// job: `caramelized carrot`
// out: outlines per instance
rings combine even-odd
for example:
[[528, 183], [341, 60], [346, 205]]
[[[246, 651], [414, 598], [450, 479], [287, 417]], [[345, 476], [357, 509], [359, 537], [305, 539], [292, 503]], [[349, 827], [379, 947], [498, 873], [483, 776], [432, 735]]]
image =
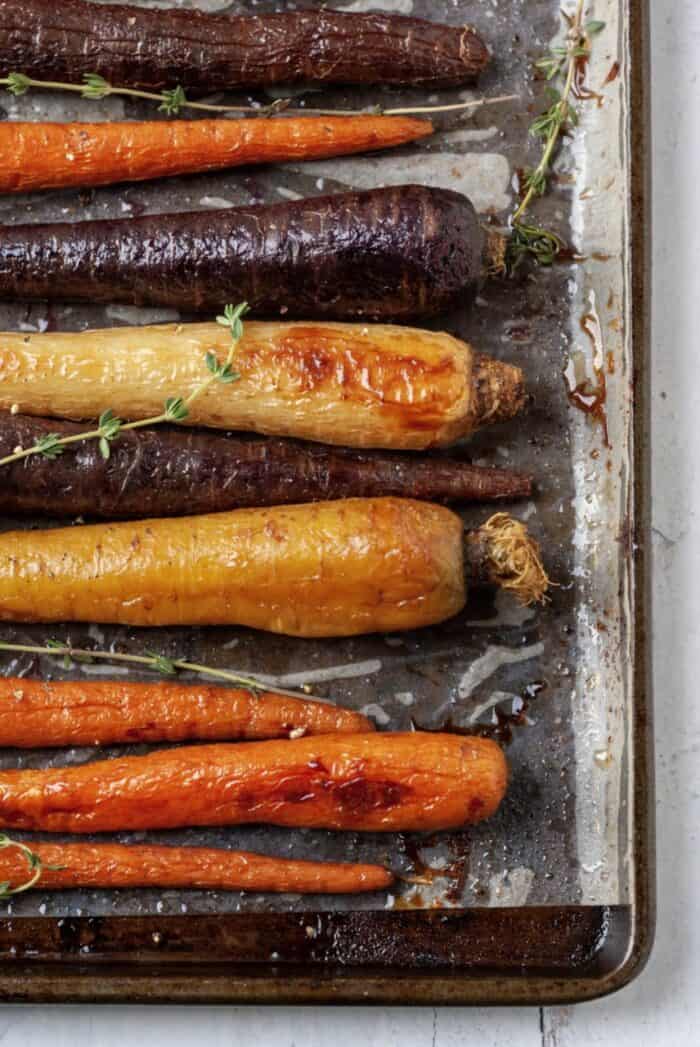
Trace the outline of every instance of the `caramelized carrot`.
[[74, 833], [253, 823], [359, 831], [437, 830], [479, 821], [494, 813], [506, 792], [507, 764], [499, 746], [487, 738], [415, 732], [392, 734], [329, 735], [316, 738], [186, 747], [74, 766], [37, 770], [0, 771], [0, 827]]
[[465, 538], [462, 519], [445, 507], [401, 498], [353, 499], [177, 518], [32, 531], [10, 531], [0, 534], [0, 621], [97, 621], [144, 626], [185, 625], [240, 625], [294, 636], [325, 637], [415, 629], [445, 620], [461, 611], [467, 600], [465, 568], [470, 582], [510, 588], [523, 603], [544, 602], [548, 583], [536, 546], [522, 523], [499, 513]]
[[[36, 885], [38, 889], [158, 887], [165, 888], [192, 888], [266, 892], [321, 893], [354, 893], [384, 889], [392, 884], [394, 877], [390, 871], [379, 865], [311, 861], [275, 858], [247, 852], [195, 847], [73, 843], [32, 843], [29, 848], [42, 862], [41, 874]], [[0, 880], [14, 886], [27, 882], [27, 861], [19, 850], [8, 847], [0, 853]]]
[[[521, 369], [484, 355], [449, 334], [387, 325], [247, 322], [235, 355], [236, 382], [212, 384], [190, 407], [186, 424], [293, 437], [350, 447], [416, 450], [448, 445], [486, 425], [511, 420], [525, 404], [524, 378]], [[0, 407], [36, 416], [94, 420], [108, 408], [125, 421], [144, 420], [159, 414], [174, 391], [187, 395], [206, 378], [208, 352], [225, 361], [231, 345], [231, 331], [215, 323], [97, 329], [76, 333], [44, 333], [0, 332]], [[126, 260], [119, 264], [129, 269], [138, 263]], [[5, 241], [0, 229], [0, 254]]]
[[93, 186], [125, 181], [135, 181], [257, 163], [269, 163], [326, 158], [397, 146], [433, 133], [430, 121], [402, 116], [370, 115], [232, 120], [222, 119], [84, 123], [0, 122], [0, 192], [22, 192], [52, 188]]
[[259, 739], [287, 737], [291, 734], [363, 733], [373, 730], [373, 725], [364, 715], [326, 703], [271, 692], [257, 695], [248, 691], [201, 684], [110, 682], [41, 681], [22, 678], [0, 678], [0, 745], [22, 748], [163, 741]]
[[466, 592], [463, 568], [463, 523], [452, 511], [429, 503], [387, 498], [349, 500], [124, 523], [99, 524], [39, 531], [10, 531], [0, 534], [0, 621], [96, 621], [145, 626], [178, 625], [238, 625], [305, 637], [337, 636], [411, 629], [439, 622], [458, 613], [465, 604]]

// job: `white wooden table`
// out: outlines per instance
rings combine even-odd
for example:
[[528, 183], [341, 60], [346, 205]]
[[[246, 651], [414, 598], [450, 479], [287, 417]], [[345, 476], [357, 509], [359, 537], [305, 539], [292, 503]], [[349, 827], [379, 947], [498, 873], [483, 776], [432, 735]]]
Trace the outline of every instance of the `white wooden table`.
[[659, 916], [656, 948], [646, 972], [630, 988], [607, 1000], [572, 1008], [524, 1009], [364, 1009], [176, 1008], [0, 1007], [0, 1043], [5, 1047], [123, 1047], [124, 1042], [166, 1043], [170, 1046], [253, 1044], [263, 1047], [318, 1047], [331, 1043], [369, 1047], [464, 1047], [506, 1043], [516, 1047], [587, 1047], [649, 1043], [679, 1047], [698, 1042], [700, 1022], [700, 716], [700, 258], [700, 221], [697, 226], [700, 172], [700, 0], [650, 0], [653, 10], [655, 309], [653, 378], [656, 715], [659, 879]]

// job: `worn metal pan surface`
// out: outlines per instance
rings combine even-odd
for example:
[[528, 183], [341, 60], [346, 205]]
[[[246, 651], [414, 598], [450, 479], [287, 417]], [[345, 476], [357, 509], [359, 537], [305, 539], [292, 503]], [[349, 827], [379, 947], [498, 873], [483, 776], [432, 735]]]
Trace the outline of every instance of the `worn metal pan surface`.
[[[572, 256], [552, 269], [486, 285], [473, 310], [440, 318], [441, 325], [525, 369], [533, 397], [523, 421], [479, 436], [469, 450], [476, 460], [522, 468], [538, 476], [537, 498], [514, 508], [544, 543], [550, 572], [560, 586], [542, 611], [522, 611], [507, 600], [481, 601], [447, 625], [410, 635], [312, 642], [262, 636], [242, 630], [163, 630], [149, 637], [149, 647], [209, 664], [262, 672], [293, 685], [303, 682], [375, 717], [381, 729], [455, 724], [491, 732], [507, 742], [513, 781], [500, 815], [476, 829], [430, 837], [373, 837], [255, 828], [151, 834], [152, 839], [238, 846], [287, 855], [391, 860], [398, 869], [423, 864], [438, 870], [429, 888], [405, 885], [392, 896], [321, 899], [189, 892], [34, 892], [0, 908], [0, 993], [5, 1000], [521, 1003], [590, 998], [622, 986], [641, 969], [651, 944], [653, 921], [652, 775], [646, 550], [648, 531], [648, 353], [647, 0], [590, 0], [589, 17], [605, 21], [586, 75], [594, 97], [580, 102], [581, 129], [561, 150], [553, 192], [538, 204], [538, 215], [573, 246]], [[442, 117], [437, 138], [393, 154], [196, 177], [160, 183], [0, 199], [0, 221], [10, 223], [217, 207], [416, 180], [467, 192], [482, 213], [504, 222], [513, 204], [515, 172], [535, 156], [527, 127], [544, 103], [531, 66], [562, 32], [558, 1], [392, 0], [329, 4], [355, 10], [376, 6], [479, 27], [497, 56], [478, 92], [517, 95], [517, 100], [463, 117]], [[69, 329], [174, 317], [146, 310], [12, 303], [0, 306], [0, 329]], [[139, 104], [34, 94], [0, 98], [0, 119], [104, 119], [153, 113]], [[3, 627], [3, 638], [34, 643], [69, 635], [72, 641], [143, 645], [139, 632], [98, 626], [84, 628]], [[0, 754], [3, 767], [88, 761], [96, 750]], [[96, 671], [95, 665], [68, 670], [47, 661], [1, 656], [0, 672], [73, 676]], [[387, 92], [331, 90], [323, 102], [345, 106], [386, 99]], [[391, 99], [425, 104], [420, 92], [402, 91]], [[590, 392], [597, 406], [591, 414], [579, 410]], [[467, 92], [444, 92], [445, 101], [468, 96]], [[256, 12], [284, 4], [255, 3]], [[467, 521], [485, 515], [471, 507]]]

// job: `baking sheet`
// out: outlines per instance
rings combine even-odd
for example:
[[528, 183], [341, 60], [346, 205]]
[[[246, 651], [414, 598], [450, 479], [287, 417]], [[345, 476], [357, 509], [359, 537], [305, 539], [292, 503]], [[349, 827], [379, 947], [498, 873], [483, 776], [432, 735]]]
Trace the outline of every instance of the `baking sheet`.
[[[482, 730], [506, 741], [513, 779], [500, 813], [481, 827], [431, 837], [297, 832], [261, 827], [119, 835], [119, 839], [218, 844], [282, 855], [389, 861], [397, 870], [428, 864], [438, 872], [429, 888], [405, 885], [391, 895], [317, 899], [200, 892], [36, 892], [4, 904], [0, 910], [18, 915], [155, 914], [563, 904], [619, 904], [630, 897], [631, 771], [627, 758], [632, 711], [630, 582], [631, 454], [628, 263], [626, 62], [622, 42], [626, 3], [594, 0], [588, 15], [606, 22], [588, 71], [588, 85], [602, 97], [582, 102], [580, 133], [562, 149], [553, 193], [538, 205], [538, 217], [564, 234], [580, 258], [546, 271], [485, 285], [473, 311], [442, 317], [440, 324], [492, 355], [524, 367], [532, 399], [522, 420], [484, 432], [465, 449], [476, 461], [533, 470], [539, 480], [536, 499], [512, 508], [544, 544], [549, 572], [558, 583], [548, 608], [521, 610], [507, 597], [473, 599], [465, 613], [440, 627], [410, 634], [308, 642], [233, 629], [144, 631], [94, 626], [1, 628], [3, 639], [40, 644], [50, 637], [135, 650], [145, 647], [221, 667], [266, 674], [289, 686], [309, 682], [316, 693], [370, 713], [382, 729], [458, 725]], [[382, 4], [329, 4], [352, 11], [373, 7], [477, 25], [497, 55], [478, 95], [517, 94], [517, 101], [439, 120], [442, 132], [429, 142], [380, 156], [231, 172], [143, 185], [0, 199], [0, 222], [65, 220], [228, 206], [417, 180], [466, 192], [485, 216], [503, 223], [514, 203], [515, 172], [537, 155], [526, 129], [540, 106], [541, 85], [531, 82], [532, 64], [562, 32], [558, 4], [552, 0], [455, 3], [450, 0], [383, 0]], [[86, 327], [184, 318], [170, 311], [12, 304], [0, 306], [0, 329], [80, 330]], [[153, 108], [113, 99], [98, 103], [36, 93], [17, 99], [0, 96], [1, 119], [108, 119], [154, 116]], [[78, 678], [98, 672], [125, 675], [120, 668], [83, 666], [67, 672], [53, 661], [1, 655], [1, 672]], [[79, 763], [125, 749], [2, 752], [3, 767]], [[586, 374], [606, 386], [605, 421], [577, 410], [566, 392]], [[386, 99], [389, 93], [333, 90], [308, 99], [345, 106]], [[398, 103], [425, 104], [425, 95], [408, 91], [390, 95]], [[231, 10], [281, 9], [278, 2], [232, 5]], [[464, 514], [467, 524], [486, 519], [489, 509], [474, 507]], [[195, 6], [218, 11], [230, 5], [202, 1]], [[477, 92], [442, 92], [448, 102]], [[605, 83], [617, 61], [620, 75]]]

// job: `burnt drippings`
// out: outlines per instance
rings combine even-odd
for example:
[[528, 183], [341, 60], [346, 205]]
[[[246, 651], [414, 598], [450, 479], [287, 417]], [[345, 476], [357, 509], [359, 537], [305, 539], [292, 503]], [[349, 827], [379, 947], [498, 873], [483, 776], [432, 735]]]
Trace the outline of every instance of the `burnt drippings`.
[[[408, 833], [398, 833], [399, 848], [405, 857], [410, 867], [410, 875], [403, 877], [407, 882], [418, 886], [431, 884], [436, 880], [446, 880], [448, 885], [444, 891], [444, 898], [449, 903], [458, 904], [462, 901], [469, 869], [470, 853], [470, 835], [460, 830], [454, 830], [418, 836]], [[438, 846], [446, 849], [450, 856], [448, 860], [441, 860], [439, 865], [433, 866], [425, 856], [426, 852]], [[409, 907], [414, 908], [420, 894], [420, 890], [411, 892]], [[402, 908], [400, 903], [393, 908]]]
[[620, 60], [615, 60], [612, 65], [604, 81], [603, 87], [613, 83], [619, 76], [621, 65]]
[[[599, 317], [593, 310], [580, 318], [581, 330], [588, 336], [593, 348], [593, 378], [577, 382], [570, 367], [564, 371], [564, 380], [568, 399], [571, 404], [579, 410], [590, 416], [601, 426], [605, 448], [610, 449], [606, 404], [607, 400], [607, 379], [602, 350], [602, 336]], [[614, 373], [614, 358], [608, 355], [607, 362], [608, 373]]]
[[574, 74], [572, 86], [572, 93], [575, 98], [584, 101], [596, 101], [599, 107], [603, 102], [603, 96], [599, 93], [594, 91], [587, 86], [587, 74], [590, 57], [590, 51], [586, 50], [586, 52], [577, 56], [574, 61]]
[[514, 736], [514, 730], [528, 725], [528, 714], [531, 704], [548, 685], [546, 681], [538, 680], [527, 684], [511, 704], [510, 712], [504, 709], [502, 703], [493, 706], [491, 723], [476, 722], [467, 726], [455, 723], [451, 717], [437, 728], [422, 725], [412, 718], [411, 725], [414, 730], [438, 733], [452, 733], [465, 736], [476, 736], [489, 738], [503, 745], [511, 744]]

